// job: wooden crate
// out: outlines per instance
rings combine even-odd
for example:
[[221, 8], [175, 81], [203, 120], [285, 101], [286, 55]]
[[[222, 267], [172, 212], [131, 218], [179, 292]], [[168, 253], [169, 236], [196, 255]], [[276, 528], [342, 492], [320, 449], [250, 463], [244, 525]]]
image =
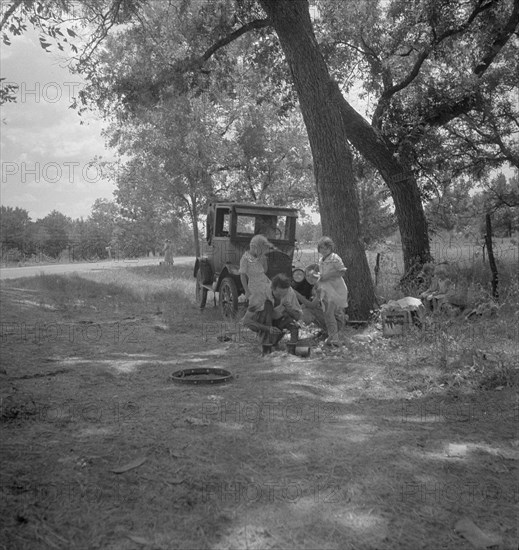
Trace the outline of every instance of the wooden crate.
[[404, 310], [387, 310], [382, 312], [382, 318], [383, 336], [385, 337], [400, 336], [406, 333], [411, 323], [411, 312]]

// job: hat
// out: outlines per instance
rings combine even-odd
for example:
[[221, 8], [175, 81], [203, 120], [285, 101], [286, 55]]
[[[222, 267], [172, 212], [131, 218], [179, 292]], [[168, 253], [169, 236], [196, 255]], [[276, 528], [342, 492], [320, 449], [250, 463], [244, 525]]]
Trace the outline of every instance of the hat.
[[311, 264], [305, 268], [305, 277], [308, 283], [312, 285], [316, 284], [319, 281], [320, 277], [319, 268], [318, 264]]

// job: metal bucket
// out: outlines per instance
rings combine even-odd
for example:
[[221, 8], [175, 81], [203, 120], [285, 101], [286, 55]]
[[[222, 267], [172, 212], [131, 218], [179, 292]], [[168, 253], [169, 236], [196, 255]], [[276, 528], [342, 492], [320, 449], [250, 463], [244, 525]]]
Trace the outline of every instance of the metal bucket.
[[295, 343], [287, 343], [287, 349], [290, 354], [295, 355], [301, 357], [308, 357], [310, 356], [311, 348], [308, 346], [299, 346]]

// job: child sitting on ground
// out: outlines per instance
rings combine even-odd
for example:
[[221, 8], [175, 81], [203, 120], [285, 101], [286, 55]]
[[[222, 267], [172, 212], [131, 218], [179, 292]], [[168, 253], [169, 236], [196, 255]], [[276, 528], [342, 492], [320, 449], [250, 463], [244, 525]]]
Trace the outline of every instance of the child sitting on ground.
[[417, 279], [418, 285], [417, 292], [420, 292], [419, 296], [422, 297], [423, 294], [429, 291], [432, 283], [434, 272], [434, 265], [429, 262], [424, 264], [420, 273], [418, 274]]
[[430, 264], [427, 264], [428, 269], [426, 270], [424, 265], [424, 271], [429, 278], [430, 276], [430, 283], [428, 288], [420, 294], [420, 298], [421, 298], [424, 305], [426, 311], [428, 312], [432, 311], [432, 301], [433, 297], [438, 291], [438, 279], [435, 273], [436, 269], [433, 269], [432, 274], [430, 272]]
[[433, 296], [432, 301], [433, 311], [440, 311], [442, 308], [442, 306], [448, 303], [452, 288], [452, 281], [448, 277], [447, 272], [445, 268], [441, 266], [438, 266], [442, 269], [438, 269], [435, 273], [438, 280], [438, 291]]
[[451, 288], [452, 282], [447, 276], [447, 270], [444, 264], [441, 264], [435, 267], [434, 272], [430, 287], [420, 295], [427, 311], [436, 311], [440, 310], [443, 304], [447, 303]]

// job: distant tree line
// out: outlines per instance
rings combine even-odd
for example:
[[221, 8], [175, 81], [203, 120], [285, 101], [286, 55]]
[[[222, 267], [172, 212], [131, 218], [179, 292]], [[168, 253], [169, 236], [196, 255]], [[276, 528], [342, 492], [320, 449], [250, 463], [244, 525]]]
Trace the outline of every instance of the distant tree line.
[[192, 245], [191, 228], [181, 220], [163, 220], [158, 217], [132, 219], [123, 215], [116, 203], [103, 199], [96, 199], [88, 218], [71, 219], [55, 209], [43, 218], [32, 221], [27, 210], [18, 207], [0, 206], [0, 239], [2, 261], [44, 260], [89, 261], [108, 258], [108, 246], [114, 258], [142, 257], [150, 253], [158, 255], [162, 250], [166, 238], [172, 239], [177, 254], [192, 254]]

